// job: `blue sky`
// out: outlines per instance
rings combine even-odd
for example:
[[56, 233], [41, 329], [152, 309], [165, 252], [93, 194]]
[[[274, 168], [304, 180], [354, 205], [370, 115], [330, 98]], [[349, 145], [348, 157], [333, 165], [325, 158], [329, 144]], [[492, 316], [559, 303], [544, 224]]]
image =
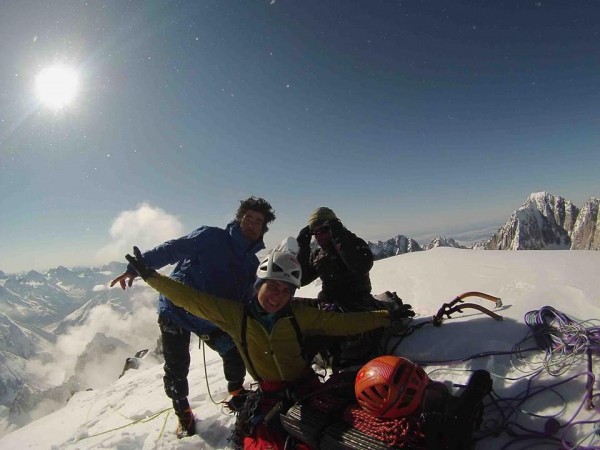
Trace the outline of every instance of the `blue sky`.
[[[134, 244], [149, 247], [203, 225], [226, 225], [242, 198], [254, 195], [269, 199], [279, 217], [265, 238], [268, 247], [299, 230], [314, 207], [330, 206], [350, 229], [368, 240], [385, 239], [398, 234], [446, 233], [484, 223], [503, 223], [530, 193], [544, 190], [582, 205], [590, 196], [599, 196], [600, 148], [600, 2], [474, 1], [234, 1], [161, 2], [14, 2], [3, 4], [0, 25], [0, 270], [7, 272], [64, 265], [95, 264], [115, 259]], [[79, 89], [73, 102], [59, 110], [47, 108], [36, 96], [33, 83], [40, 70], [57, 63], [72, 67], [79, 73]]]

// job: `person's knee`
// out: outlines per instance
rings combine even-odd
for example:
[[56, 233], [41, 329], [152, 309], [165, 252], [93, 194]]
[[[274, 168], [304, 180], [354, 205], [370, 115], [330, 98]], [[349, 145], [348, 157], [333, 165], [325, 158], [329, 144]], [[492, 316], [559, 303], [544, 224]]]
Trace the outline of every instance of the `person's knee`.
[[187, 378], [173, 378], [166, 375], [163, 378], [164, 385], [164, 389], [167, 396], [172, 399], [179, 399], [186, 398], [189, 394], [189, 389], [188, 385]]

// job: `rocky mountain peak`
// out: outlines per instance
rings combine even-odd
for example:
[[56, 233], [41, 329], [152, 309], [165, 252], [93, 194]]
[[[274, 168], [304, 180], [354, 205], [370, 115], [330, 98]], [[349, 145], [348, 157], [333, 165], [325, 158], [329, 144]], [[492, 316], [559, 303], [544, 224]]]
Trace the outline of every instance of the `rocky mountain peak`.
[[600, 199], [592, 196], [586, 203], [579, 212], [571, 234], [571, 250], [600, 250], [600, 218], [599, 214], [600, 204]]
[[[572, 249], [572, 240], [571, 236], [576, 228], [576, 224], [580, 211], [572, 202], [562, 197], [553, 195], [547, 192], [538, 192], [531, 194], [521, 207], [514, 212], [506, 223], [482, 246], [486, 249], [534, 250], [545, 249]], [[589, 225], [586, 230], [580, 233], [580, 241], [589, 235]], [[580, 229], [584, 226], [580, 225]]]
[[418, 243], [418, 242], [411, 238], [403, 235], [398, 235], [385, 241], [377, 241], [376, 243], [368, 242], [368, 244], [373, 254], [375, 260], [382, 259], [392, 256], [423, 250]]
[[444, 247], [467, 248], [459, 244], [455, 239], [441, 236], [438, 236], [432, 240], [430, 244], [426, 245], [424, 249], [427, 250], [439, 247]]

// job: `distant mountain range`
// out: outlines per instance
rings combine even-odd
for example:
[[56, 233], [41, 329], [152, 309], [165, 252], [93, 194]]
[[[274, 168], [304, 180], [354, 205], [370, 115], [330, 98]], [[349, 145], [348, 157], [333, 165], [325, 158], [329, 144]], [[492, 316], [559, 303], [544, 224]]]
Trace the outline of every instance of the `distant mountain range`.
[[[27, 363], [36, 358], [41, 363], [54, 361], [53, 350], [58, 338], [66, 332], [70, 326], [84, 324], [91, 310], [98, 305], [107, 304], [116, 310], [131, 312], [131, 302], [128, 295], [120, 289], [106, 289], [109, 281], [125, 270], [126, 263], [112, 263], [99, 268], [84, 268], [68, 269], [62, 266], [42, 273], [33, 270], [23, 274], [7, 274], [0, 271], [0, 425], [22, 425], [30, 419], [28, 413], [42, 401], [52, 401], [62, 404], [78, 389], [77, 376], [66, 379], [62, 386], [50, 386], [30, 371]], [[91, 335], [90, 343], [106, 342], [106, 337]], [[86, 355], [79, 355], [77, 363], [81, 367], [85, 362]]]
[[592, 196], [581, 209], [562, 197], [543, 192], [532, 194], [488, 240], [476, 243], [469, 247], [461, 245], [453, 238], [438, 236], [429, 243], [421, 245], [411, 237], [399, 235], [385, 241], [368, 242], [376, 260], [410, 252], [421, 251], [442, 246], [491, 250], [600, 250], [600, 218], [598, 214], [600, 200]]
[[[78, 374], [88, 371], [97, 363], [98, 355], [112, 352], [118, 358], [133, 354], [137, 349], [129, 342], [106, 336], [100, 332], [92, 332], [86, 341], [87, 350], [77, 356], [75, 375], [66, 378], [61, 386], [50, 386], [28, 371], [28, 363], [32, 358], [52, 363], [54, 344], [74, 327], [83, 325], [98, 306], [107, 305], [122, 318], [135, 313], [130, 293], [117, 289], [107, 289], [109, 281], [125, 270], [126, 264], [115, 262], [98, 268], [78, 268], [70, 269], [61, 266], [43, 273], [35, 271], [19, 274], [6, 274], [0, 270], [0, 435], [4, 426], [19, 426], [30, 420], [29, 414], [39, 403], [51, 401], [61, 405], [73, 392], [82, 388]], [[598, 198], [590, 198], [581, 209], [562, 197], [542, 192], [532, 194], [489, 239], [469, 246], [476, 249], [519, 250], [545, 249], [600, 250], [599, 202]], [[411, 252], [422, 251], [441, 246], [469, 248], [454, 238], [438, 236], [426, 244], [420, 244], [413, 238], [399, 235], [383, 242], [369, 243], [376, 260]], [[149, 317], [147, 326], [155, 331], [150, 323], [155, 317]]]

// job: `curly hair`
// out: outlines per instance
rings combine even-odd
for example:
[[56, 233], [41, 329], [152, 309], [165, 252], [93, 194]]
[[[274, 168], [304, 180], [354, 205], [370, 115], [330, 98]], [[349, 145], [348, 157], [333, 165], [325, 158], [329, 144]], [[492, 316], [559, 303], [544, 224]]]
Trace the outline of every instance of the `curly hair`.
[[247, 210], [255, 211], [264, 214], [263, 234], [268, 231], [268, 224], [274, 221], [276, 217], [273, 209], [269, 202], [262, 198], [252, 196], [248, 198], [240, 201], [240, 205], [236, 213], [236, 220], [240, 223]]

